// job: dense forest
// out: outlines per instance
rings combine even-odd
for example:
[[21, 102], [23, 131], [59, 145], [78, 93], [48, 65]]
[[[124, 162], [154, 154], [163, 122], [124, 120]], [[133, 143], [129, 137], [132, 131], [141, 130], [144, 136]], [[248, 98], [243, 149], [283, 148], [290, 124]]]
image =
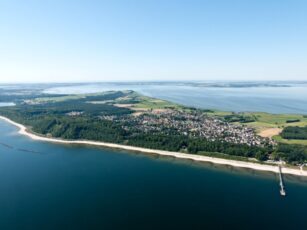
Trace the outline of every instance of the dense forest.
[[234, 114], [226, 115], [223, 117], [225, 121], [230, 122], [236, 122], [245, 123], [252, 122], [256, 121], [256, 117], [254, 116], [250, 116], [242, 114], [232, 113]]
[[306, 147], [302, 145], [286, 144], [279, 144], [276, 152], [277, 157], [280, 158], [289, 163], [296, 164], [301, 164], [307, 161], [307, 149]]
[[303, 127], [291, 126], [284, 128], [281, 134], [282, 137], [286, 139], [296, 139], [307, 140], [307, 126]]

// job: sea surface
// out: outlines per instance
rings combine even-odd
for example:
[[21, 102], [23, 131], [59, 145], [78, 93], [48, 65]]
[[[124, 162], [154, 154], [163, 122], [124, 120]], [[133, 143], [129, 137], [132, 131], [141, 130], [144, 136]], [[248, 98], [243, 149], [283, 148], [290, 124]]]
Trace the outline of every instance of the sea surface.
[[204, 86], [204, 83], [159, 83], [109, 83], [83, 84], [54, 87], [44, 90], [48, 93], [69, 94], [102, 92], [108, 90], [134, 90], [145, 95], [153, 97], [167, 100], [184, 105], [207, 109], [212, 109], [224, 111], [231, 111], [238, 112], [247, 111], [258, 112], [281, 113], [307, 114], [307, 82], [293, 83], [275, 82], [271, 83], [263, 82], [249, 83], [251, 82], [235, 83], [226, 83], [217, 83]]
[[166, 229], [261, 229], [307, 229], [306, 213], [307, 205], [307, 180], [302, 178], [286, 176], [285, 181], [287, 196], [282, 198], [279, 194], [278, 177], [274, 174], [192, 162], [175, 159], [108, 149], [77, 145], [66, 145], [54, 144], [32, 140], [17, 133], [17, 128], [1, 120], [0, 122], [0, 230], [34, 230], [38, 229], [51, 230], [71, 230], [98, 229], [108, 230], [127, 229], [135, 230]]
[[13, 106], [15, 106], [15, 103], [11, 102], [0, 102], [0, 107]]

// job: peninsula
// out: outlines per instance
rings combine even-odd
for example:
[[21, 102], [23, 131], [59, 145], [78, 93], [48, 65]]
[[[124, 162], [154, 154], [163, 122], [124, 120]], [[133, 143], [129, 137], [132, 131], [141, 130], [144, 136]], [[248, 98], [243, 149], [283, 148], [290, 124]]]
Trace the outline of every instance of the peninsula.
[[[281, 161], [285, 164], [283, 168], [283, 173], [303, 176], [307, 176], [307, 171], [303, 170], [303, 166], [307, 158], [305, 140], [300, 138], [304, 137], [304, 126], [307, 122], [307, 118], [302, 115], [276, 115], [261, 113], [236, 113], [205, 110], [186, 107], [159, 99], [147, 97], [130, 90], [124, 91], [110, 91], [102, 93], [92, 94], [58, 95], [49, 95], [41, 93], [27, 95], [22, 98], [18, 97], [13, 101], [16, 106], [5, 106], [0, 108], [0, 118], [20, 128], [20, 133], [37, 140], [69, 144], [83, 144], [108, 147], [175, 157], [194, 160], [274, 172], [278, 173], [278, 165]], [[285, 139], [289, 136], [299, 128], [300, 134], [296, 140]], [[286, 127], [297, 127], [294, 131]], [[294, 140], [300, 142], [294, 144]]]

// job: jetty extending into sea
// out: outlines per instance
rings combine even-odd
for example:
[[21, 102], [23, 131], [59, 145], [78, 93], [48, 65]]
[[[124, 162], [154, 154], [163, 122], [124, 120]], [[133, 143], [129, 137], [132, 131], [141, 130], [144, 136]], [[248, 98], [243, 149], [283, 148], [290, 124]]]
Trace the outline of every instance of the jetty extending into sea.
[[279, 173], [280, 187], [280, 195], [282, 196], [286, 196], [286, 193], [283, 182], [282, 173], [281, 167], [279, 164], [278, 169], [279, 169]]

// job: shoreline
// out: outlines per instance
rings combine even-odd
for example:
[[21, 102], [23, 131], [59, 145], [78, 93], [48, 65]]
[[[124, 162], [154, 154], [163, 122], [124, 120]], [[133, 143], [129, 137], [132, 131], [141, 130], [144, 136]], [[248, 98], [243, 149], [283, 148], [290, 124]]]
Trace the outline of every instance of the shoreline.
[[[1, 119], [19, 128], [18, 133], [25, 136], [29, 137], [34, 140], [43, 141], [54, 143], [69, 144], [81, 144], [88, 145], [105, 147], [117, 149], [121, 149], [130, 151], [161, 155], [162, 156], [171, 156], [180, 159], [185, 159], [192, 160], [200, 162], [208, 162], [221, 165], [227, 165], [235, 167], [252, 169], [259, 171], [267, 171], [275, 173], [280, 173], [277, 165], [275, 166], [241, 161], [218, 158], [200, 155], [191, 154], [161, 150], [158, 150], [131, 146], [104, 142], [85, 140], [67, 140], [52, 138], [41, 136], [28, 132], [26, 127], [23, 125], [13, 121], [6, 117], [0, 116], [0, 120]], [[290, 168], [286, 167], [282, 167], [282, 173], [287, 174], [298, 176], [307, 176], [307, 171], [303, 170]]]

